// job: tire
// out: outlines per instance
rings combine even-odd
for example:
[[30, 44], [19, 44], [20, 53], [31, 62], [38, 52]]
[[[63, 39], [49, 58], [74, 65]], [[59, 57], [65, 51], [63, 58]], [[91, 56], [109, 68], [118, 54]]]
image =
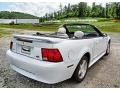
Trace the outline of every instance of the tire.
[[110, 41], [107, 46], [106, 52], [105, 55], [109, 55], [110, 53]]
[[[76, 69], [75, 70], [75, 71], [72, 78], [76, 81], [78, 82], [82, 82], [84, 79], [87, 73], [88, 67], [88, 57], [87, 56], [83, 56], [80, 61]], [[84, 63], [84, 64], [83, 65], [83, 63]]]

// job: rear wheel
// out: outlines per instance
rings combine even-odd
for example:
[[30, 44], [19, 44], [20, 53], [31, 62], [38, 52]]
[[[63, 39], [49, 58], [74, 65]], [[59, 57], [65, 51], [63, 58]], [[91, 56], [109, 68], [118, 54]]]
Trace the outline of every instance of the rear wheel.
[[83, 80], [85, 77], [87, 72], [88, 66], [88, 57], [87, 56], [83, 56], [78, 65], [73, 75], [73, 79], [74, 79], [79, 82], [83, 81]]

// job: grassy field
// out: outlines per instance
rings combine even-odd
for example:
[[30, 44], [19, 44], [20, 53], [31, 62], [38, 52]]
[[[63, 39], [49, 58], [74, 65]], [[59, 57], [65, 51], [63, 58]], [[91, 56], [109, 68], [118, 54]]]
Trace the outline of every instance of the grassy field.
[[21, 29], [30, 30], [43, 31], [53, 31], [57, 30], [57, 29], [59, 25], [53, 24], [43, 24], [42, 27], [35, 27], [31, 24], [27, 24], [13, 25], [6, 25], [2, 24], [1, 23], [0, 28], [8, 28]]
[[13, 31], [3, 30], [5, 29], [0, 29], [0, 38], [11, 34], [13, 33]]
[[92, 24], [98, 27], [101, 31], [106, 32], [120, 33], [120, 22], [94, 22], [89, 24]]
[[[63, 24], [64, 23], [57, 23], [59, 24], [51, 23], [53, 24], [44, 23], [44, 25], [43, 23], [41, 27], [34, 27], [30, 24], [26, 24], [14, 25], [2, 25], [4, 24], [0, 25], [0, 28], [8, 28], [23, 29], [31, 30], [44, 31], [56, 31], [59, 26]], [[110, 32], [115, 32], [120, 33], [120, 22], [89, 22], [87, 23], [95, 25], [99, 28], [100, 28], [101, 31]]]
[[[2, 29], [4, 28], [11, 28], [23, 30], [22, 29], [28, 30], [41, 31], [49, 31], [54, 32], [52, 31], [57, 31], [58, 27], [63, 24], [65, 23], [43, 23], [42, 22], [41, 27], [35, 27], [31, 24], [27, 24], [13, 25], [5, 25], [1, 24], [0, 27], [0, 37], [5, 36], [3, 35], [7, 35], [13, 32], [12, 31], [8, 31]], [[116, 33], [120, 34], [120, 22], [112, 22], [108, 21], [110, 22], [107, 21], [105, 22], [88, 22], [88, 24], [92, 24], [96, 26], [103, 32], [112, 33]]]

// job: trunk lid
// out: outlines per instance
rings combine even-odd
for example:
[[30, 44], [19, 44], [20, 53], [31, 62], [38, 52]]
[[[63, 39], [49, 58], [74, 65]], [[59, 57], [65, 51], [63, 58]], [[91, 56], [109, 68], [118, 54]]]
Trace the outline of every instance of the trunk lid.
[[37, 59], [42, 60], [41, 49], [42, 48], [53, 48], [53, 45], [56, 43], [58, 43], [65, 40], [65, 39], [56, 38], [48, 37], [33, 36], [31, 35], [14, 35], [13, 38], [12, 42], [13, 40], [13, 46], [12, 51], [19, 54], [27, 56], [33, 58]]

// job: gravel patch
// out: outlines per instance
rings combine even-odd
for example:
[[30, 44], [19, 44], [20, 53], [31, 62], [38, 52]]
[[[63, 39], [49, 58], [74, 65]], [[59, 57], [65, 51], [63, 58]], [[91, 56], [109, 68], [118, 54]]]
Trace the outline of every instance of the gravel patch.
[[36, 81], [32, 79], [26, 77], [12, 70], [9, 66], [9, 62], [6, 57], [6, 52], [9, 48], [9, 43], [11, 39], [11, 37], [8, 37], [0, 38], [0, 87], [18, 88], [41, 88], [39, 87], [47, 88], [58, 87], [63, 87], [67, 88], [67, 87], [71, 88], [88, 87], [93, 87], [97, 88], [102, 87], [100, 88], [113, 87], [120, 87], [120, 35], [113, 36], [111, 35], [112, 40], [111, 51], [110, 55], [106, 56], [102, 58], [90, 68], [88, 72], [86, 77], [83, 82], [79, 83], [76, 82], [71, 79], [61, 82], [57, 84], [51, 85]]

